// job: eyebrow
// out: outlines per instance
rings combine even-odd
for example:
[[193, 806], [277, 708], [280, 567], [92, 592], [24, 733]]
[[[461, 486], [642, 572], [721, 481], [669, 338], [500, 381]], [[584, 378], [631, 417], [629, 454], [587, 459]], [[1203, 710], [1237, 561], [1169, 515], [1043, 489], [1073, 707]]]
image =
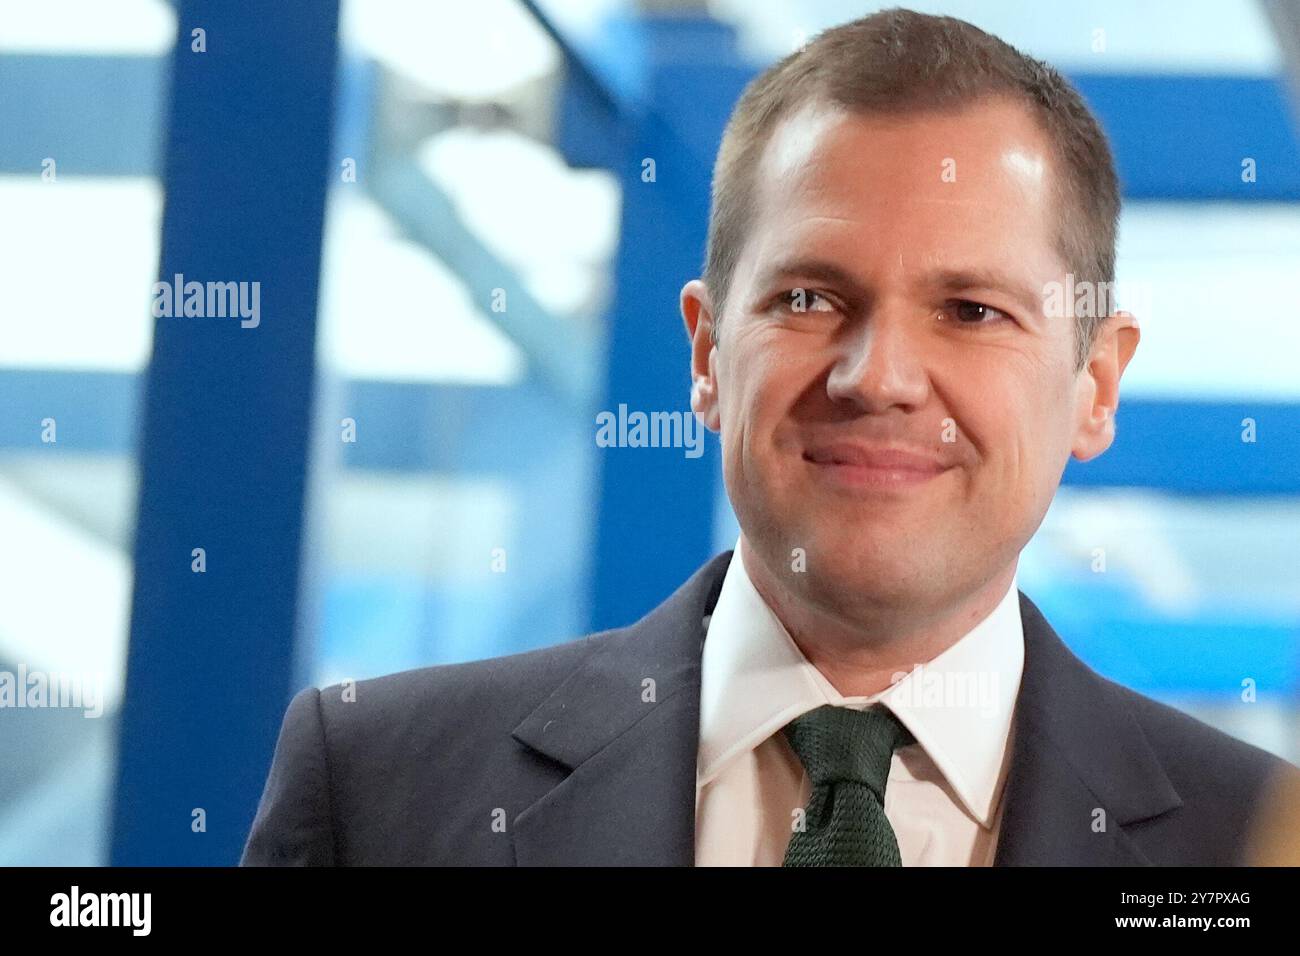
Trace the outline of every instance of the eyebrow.
[[759, 288], [765, 290], [780, 281], [798, 276], [826, 282], [838, 286], [857, 298], [864, 299], [868, 297], [867, 289], [845, 268], [832, 261], [816, 258], [803, 257], [786, 260], [778, 260], [762, 272], [759, 282]]
[[[924, 275], [917, 284], [925, 287], [938, 288], [953, 293], [976, 288], [1001, 290], [1016, 300], [1032, 316], [1038, 315], [1041, 308], [1041, 298], [1030, 285], [1009, 274], [995, 269], [976, 267], [955, 269], [940, 269]], [[812, 257], [800, 257], [787, 260], [779, 260], [761, 273], [759, 288], [767, 289], [781, 280], [797, 276], [833, 284], [860, 300], [869, 298], [869, 291], [849, 270], [833, 261]]]

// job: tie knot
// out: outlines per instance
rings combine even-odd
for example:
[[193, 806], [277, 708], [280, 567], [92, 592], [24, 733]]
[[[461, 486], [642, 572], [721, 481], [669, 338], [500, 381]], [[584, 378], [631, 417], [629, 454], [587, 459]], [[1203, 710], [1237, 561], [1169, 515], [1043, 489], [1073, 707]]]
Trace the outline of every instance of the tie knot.
[[840, 706], [823, 705], [797, 718], [784, 728], [784, 732], [803, 765], [813, 786], [845, 780], [857, 782], [868, 786], [882, 802], [894, 749], [914, 742], [914, 737], [888, 709], [878, 706], [860, 710]]

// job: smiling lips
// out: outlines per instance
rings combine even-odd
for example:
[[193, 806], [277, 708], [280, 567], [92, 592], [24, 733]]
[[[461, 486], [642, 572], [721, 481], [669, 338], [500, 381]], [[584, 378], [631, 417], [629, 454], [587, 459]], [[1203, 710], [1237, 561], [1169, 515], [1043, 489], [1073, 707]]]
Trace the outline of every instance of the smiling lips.
[[924, 483], [944, 472], [950, 467], [924, 451], [900, 447], [841, 442], [808, 447], [803, 454], [804, 459], [817, 467], [817, 471], [848, 487], [874, 489], [904, 488]]

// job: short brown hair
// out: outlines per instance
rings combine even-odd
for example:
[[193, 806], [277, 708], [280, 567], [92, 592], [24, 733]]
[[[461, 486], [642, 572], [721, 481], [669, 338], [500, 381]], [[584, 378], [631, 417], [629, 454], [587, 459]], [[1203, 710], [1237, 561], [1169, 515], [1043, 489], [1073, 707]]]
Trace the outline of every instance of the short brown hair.
[[[764, 71], [745, 88], [726, 126], [714, 168], [704, 279], [714, 300], [714, 344], [733, 274], [754, 215], [755, 177], [759, 159], [778, 122], [809, 102], [823, 102], [861, 113], [901, 114], [959, 108], [986, 97], [1006, 96], [1027, 106], [1051, 140], [1058, 171], [1060, 222], [1056, 249], [1078, 282], [1107, 283], [1096, 288], [1109, 289], [1114, 281], [1115, 248], [1120, 198], [1113, 158], [1104, 132], [1078, 92], [1050, 65], [1022, 54], [1012, 46], [962, 20], [894, 8], [829, 29]], [[1103, 315], [1076, 316], [1076, 365], [1082, 368]]]

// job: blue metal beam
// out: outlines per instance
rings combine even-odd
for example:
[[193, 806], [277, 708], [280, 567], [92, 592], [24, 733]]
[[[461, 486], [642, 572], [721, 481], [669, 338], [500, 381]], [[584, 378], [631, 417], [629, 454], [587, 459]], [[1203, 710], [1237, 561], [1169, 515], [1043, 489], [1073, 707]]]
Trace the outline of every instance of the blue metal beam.
[[1232, 495], [1300, 495], [1300, 404], [1249, 400], [1231, 401], [1121, 400], [1116, 416], [1116, 437], [1111, 450], [1090, 462], [1069, 461], [1062, 480], [1065, 484], [1087, 487], [1112, 486], [1150, 487], [1177, 493]]
[[[676, 52], [706, 36], [714, 43], [720, 64], [732, 48], [726, 28], [704, 17], [648, 18], [638, 51], [638, 101], [623, 113], [615, 169], [623, 189], [622, 230], [615, 268], [615, 296], [609, 319], [603, 397], [597, 412], [618, 416], [621, 405], [636, 414], [677, 413], [695, 424], [690, 406], [689, 347], [677, 306], [681, 284], [699, 273], [705, 243], [709, 168], [700, 158], [719, 138], [728, 97], [701, 85], [717, 79], [713, 74], [686, 71]], [[688, 457], [682, 448], [610, 447], [600, 449], [590, 629], [596, 630], [629, 623], [669, 595], [712, 551], [714, 497], [718, 450], [716, 440], [708, 437], [701, 457]], [[717, 127], [684, 141], [672, 123], [661, 118], [656, 101], [681, 84], [713, 106], [704, 119]]]
[[[1300, 200], [1300, 141], [1294, 128], [1284, 79], [1229, 76], [1163, 76], [1084, 74], [1070, 76], [1096, 113], [1112, 142], [1124, 198], [1187, 201], [1221, 200], [1254, 201]], [[1255, 160], [1255, 181], [1242, 181], [1243, 159]]]
[[[166, 195], [160, 273], [166, 281], [178, 273], [198, 282], [260, 282], [260, 325], [245, 328], [238, 318], [158, 318], [144, 402], [132, 620], [110, 859], [114, 865], [230, 864], [236, 861], [253, 816], [288, 694], [297, 686], [294, 655], [305, 483], [315, 369], [316, 306], [337, 54], [338, 0], [318, 0], [310, 4], [182, 3], [178, 10], [179, 38], [174, 54], [165, 172]], [[207, 52], [191, 51], [193, 28], [206, 30]], [[206, 573], [193, 572], [191, 552], [206, 549]]]
[[[0, 418], [0, 448], [52, 452], [84, 452], [131, 455], [136, 447], [135, 422], [141, 396], [141, 377], [129, 373], [58, 369], [0, 369], [0, 407], [6, 411]], [[58, 430], [56, 444], [46, 445], [41, 442], [41, 422], [47, 417], [55, 419]]]
[[44, 158], [54, 158], [58, 175], [151, 175], [158, 169], [160, 125], [157, 119], [163, 111], [168, 63], [165, 57], [128, 55], [114, 56], [0, 53], [0, 172], [32, 175], [41, 172]]

